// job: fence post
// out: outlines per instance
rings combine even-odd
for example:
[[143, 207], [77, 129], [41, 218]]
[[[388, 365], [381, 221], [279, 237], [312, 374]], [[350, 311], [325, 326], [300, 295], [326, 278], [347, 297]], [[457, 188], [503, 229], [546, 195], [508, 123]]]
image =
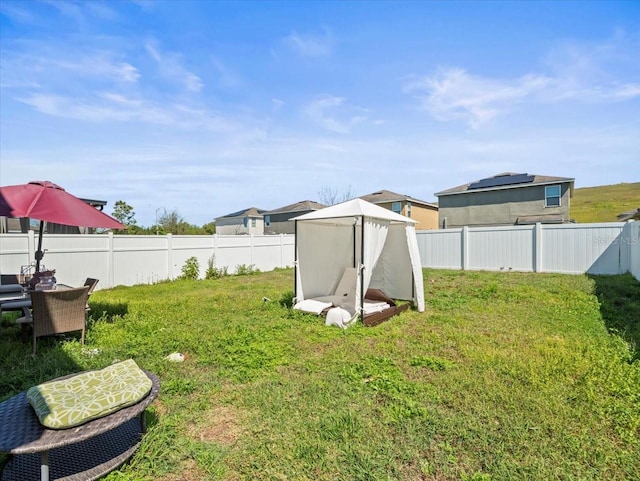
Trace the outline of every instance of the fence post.
[[622, 274], [631, 271], [631, 262], [632, 240], [632, 225], [633, 221], [626, 221], [618, 238], [619, 246], [619, 265], [618, 274]]
[[543, 244], [542, 237], [542, 223], [536, 223], [534, 227], [533, 236], [533, 251], [534, 259], [533, 272], [542, 272], [543, 267], [542, 264]]
[[166, 242], [167, 258], [167, 266], [168, 270], [167, 272], [169, 280], [173, 280], [174, 278], [173, 260], [172, 243], [172, 234], [170, 233], [166, 235], [167, 244]]
[[27, 247], [28, 253], [27, 263], [25, 264], [30, 264], [31, 260], [31, 259], [35, 259], [35, 236], [34, 232], [31, 228], [28, 232], [28, 243]]
[[108, 264], [107, 268], [108, 276], [108, 280], [107, 287], [114, 287], [115, 272], [114, 236], [113, 232], [109, 230], [108, 235], [108, 251], [107, 260]]
[[469, 230], [468, 226], [463, 226], [461, 233], [462, 238], [461, 241], [462, 250], [461, 255], [462, 256], [461, 263], [462, 270], [469, 270]]
[[629, 244], [629, 270], [634, 277], [640, 281], [640, 221], [637, 221], [630, 223], [629, 228], [630, 233]]
[[250, 234], [250, 246], [249, 252], [250, 256], [249, 263], [250, 266], [253, 265], [254, 251], [253, 253], [254, 247], [254, 234]]
[[213, 267], [217, 267], [216, 263], [217, 253], [218, 236], [217, 233], [214, 233], [213, 236], [213, 263], [214, 263]]
[[283, 249], [284, 251], [284, 234], [281, 233], [280, 236], [280, 268], [282, 268], [284, 267]]

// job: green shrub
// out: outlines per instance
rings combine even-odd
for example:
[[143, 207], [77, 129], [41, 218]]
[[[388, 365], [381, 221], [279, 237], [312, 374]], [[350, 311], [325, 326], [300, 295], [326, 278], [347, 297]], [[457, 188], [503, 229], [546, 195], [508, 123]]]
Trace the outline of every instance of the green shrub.
[[194, 280], [199, 278], [199, 264], [197, 258], [192, 256], [186, 260], [182, 268], [182, 274], [178, 279], [190, 279]]
[[291, 291], [287, 291], [280, 297], [279, 302], [280, 305], [287, 308], [292, 308], [294, 303], [293, 301], [294, 299], [294, 292], [290, 290]]
[[228, 274], [228, 270], [227, 266], [225, 266], [218, 268], [215, 267], [215, 254], [208, 260], [208, 266], [205, 273], [205, 279], [215, 279], [227, 276]]
[[246, 275], [252, 275], [256, 274], [260, 272], [260, 270], [255, 268], [255, 265], [251, 264], [252, 265], [241, 264], [236, 266], [235, 275], [239, 276]]

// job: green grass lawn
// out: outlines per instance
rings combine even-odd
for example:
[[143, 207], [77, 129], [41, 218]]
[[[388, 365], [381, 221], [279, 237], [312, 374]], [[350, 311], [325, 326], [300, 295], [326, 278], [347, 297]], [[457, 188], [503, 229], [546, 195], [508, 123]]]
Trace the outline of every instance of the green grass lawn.
[[[640, 474], [640, 305], [640, 283], [629, 275], [596, 277], [523, 273], [501, 273], [425, 270], [426, 313], [409, 311], [374, 328], [355, 326], [345, 331], [323, 325], [323, 319], [289, 310], [278, 302], [293, 286], [292, 269], [252, 275], [119, 288], [95, 292], [91, 299], [93, 317], [84, 348], [74, 339], [41, 339], [36, 360], [7, 315], [0, 333], [0, 401], [37, 383], [78, 370], [104, 367], [117, 359], [133, 358], [143, 368], [159, 374], [162, 390], [148, 411], [149, 431], [131, 461], [105, 479], [110, 480], [478, 480], [631, 480]], [[162, 358], [175, 350], [187, 354], [185, 363], [171, 363]]]
[[570, 202], [570, 217], [577, 222], [582, 223], [613, 222], [617, 222], [617, 215], [635, 209], [640, 208], [640, 182], [626, 183], [593, 187], [579, 188], [575, 189], [573, 197]]

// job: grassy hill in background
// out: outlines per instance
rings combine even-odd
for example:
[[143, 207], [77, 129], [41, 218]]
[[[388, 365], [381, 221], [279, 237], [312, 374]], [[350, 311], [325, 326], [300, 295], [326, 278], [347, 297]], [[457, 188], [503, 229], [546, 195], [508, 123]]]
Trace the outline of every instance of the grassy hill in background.
[[576, 188], [571, 200], [570, 213], [570, 217], [579, 223], [616, 222], [618, 214], [640, 207], [640, 182], [634, 183], [625, 183], [593, 187], [580, 188]]

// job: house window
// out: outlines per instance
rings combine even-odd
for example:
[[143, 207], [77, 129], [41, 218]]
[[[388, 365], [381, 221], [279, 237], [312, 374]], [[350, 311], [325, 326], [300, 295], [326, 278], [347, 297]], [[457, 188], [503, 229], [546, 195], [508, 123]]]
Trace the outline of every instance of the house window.
[[270, 227], [270, 215], [265, 215], [264, 220], [265, 227]]
[[392, 205], [392, 211], [396, 213], [400, 214], [402, 210], [402, 203], [400, 202], [393, 202]]
[[411, 202], [407, 202], [407, 212], [406, 216], [410, 218], [411, 218]]
[[251, 220], [251, 227], [254, 228], [256, 227], [256, 220], [257, 219], [253, 218]]
[[248, 225], [248, 219], [249, 218], [245, 217], [243, 219], [243, 226], [246, 228]]
[[545, 186], [545, 207], [556, 207], [561, 205], [561, 188], [558, 184], [553, 186]]

